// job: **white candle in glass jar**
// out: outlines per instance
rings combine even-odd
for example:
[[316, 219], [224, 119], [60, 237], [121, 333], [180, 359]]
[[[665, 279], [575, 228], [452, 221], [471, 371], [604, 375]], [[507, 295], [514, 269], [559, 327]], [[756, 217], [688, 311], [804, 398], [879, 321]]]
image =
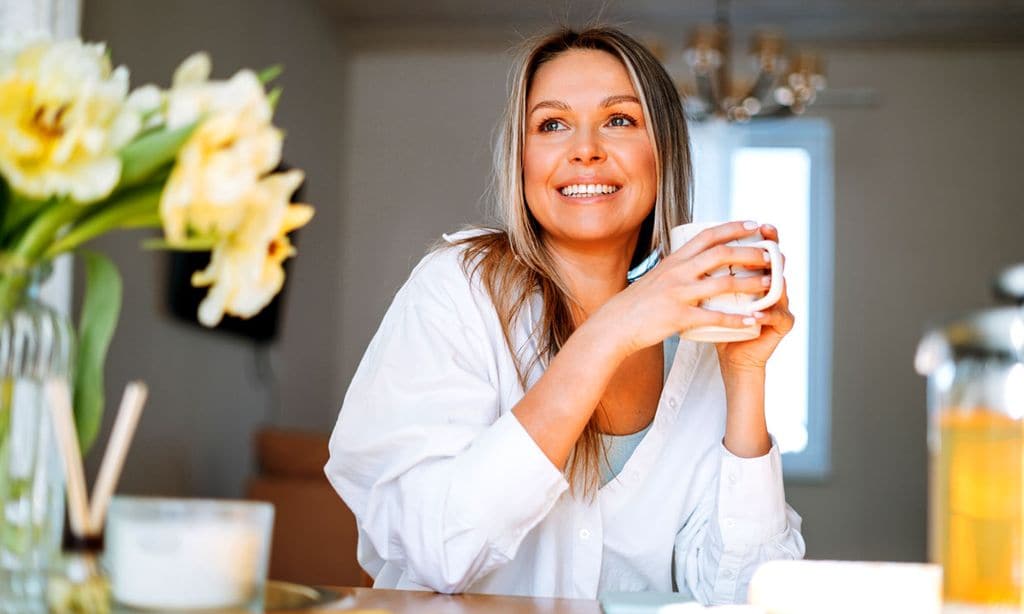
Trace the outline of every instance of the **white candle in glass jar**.
[[269, 504], [231, 501], [120, 498], [112, 505], [105, 538], [105, 562], [110, 577], [112, 594], [116, 602], [136, 608], [159, 609], [198, 609], [243, 607], [258, 599], [265, 583], [273, 510]]

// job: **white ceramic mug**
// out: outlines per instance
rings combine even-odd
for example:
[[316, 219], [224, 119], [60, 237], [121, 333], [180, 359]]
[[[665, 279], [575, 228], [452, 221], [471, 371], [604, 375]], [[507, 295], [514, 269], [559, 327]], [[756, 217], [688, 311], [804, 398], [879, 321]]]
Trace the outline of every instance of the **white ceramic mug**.
[[[770, 267], [771, 283], [765, 296], [759, 298], [756, 294], [742, 293], [727, 293], [711, 297], [700, 302], [702, 308], [731, 314], [750, 315], [773, 306], [782, 296], [783, 288], [783, 266], [782, 255], [776, 242], [764, 239], [758, 231], [753, 231], [750, 236], [729, 242], [728, 245], [760, 248], [765, 250], [769, 258], [766, 268]], [[698, 327], [682, 332], [680, 337], [701, 342], [730, 342], [752, 340], [761, 334], [761, 325], [754, 324], [740, 328], [714, 326]], [[670, 232], [671, 250], [673, 253], [704, 230], [719, 225], [724, 222], [703, 222], [686, 224], [672, 228]], [[739, 267], [723, 267], [709, 273], [710, 278], [731, 275], [735, 277], [756, 277], [762, 275], [760, 271]]]

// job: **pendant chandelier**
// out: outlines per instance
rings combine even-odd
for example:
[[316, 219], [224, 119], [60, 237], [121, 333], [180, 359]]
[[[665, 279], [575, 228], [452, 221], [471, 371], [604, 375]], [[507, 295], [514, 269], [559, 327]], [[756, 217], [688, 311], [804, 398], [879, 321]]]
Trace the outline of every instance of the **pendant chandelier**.
[[741, 80], [733, 76], [730, 61], [731, 34], [729, 24], [728, 0], [717, 0], [715, 24], [698, 26], [689, 40], [683, 56], [693, 73], [695, 88], [681, 87], [688, 117], [697, 121], [719, 117], [731, 122], [745, 122], [755, 118], [782, 117], [802, 114], [826, 85], [822, 60], [817, 54], [797, 51], [786, 58], [784, 39], [778, 32], [759, 31], [753, 37], [749, 55], [754, 73], [752, 80]]

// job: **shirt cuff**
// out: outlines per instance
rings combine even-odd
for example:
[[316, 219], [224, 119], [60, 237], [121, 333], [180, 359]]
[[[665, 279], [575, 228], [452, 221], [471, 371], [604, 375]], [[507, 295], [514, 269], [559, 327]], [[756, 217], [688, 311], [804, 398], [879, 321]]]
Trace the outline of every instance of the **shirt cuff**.
[[468, 525], [483, 529], [491, 542], [501, 551], [511, 556], [528, 531], [544, 518], [568, 485], [563, 473], [554, 466], [514, 415], [510, 412], [501, 417], [476, 439], [468, 450], [458, 458], [462, 466], [459, 475], [467, 478], [452, 493], [458, 500], [455, 509], [464, 510], [464, 520]]
[[722, 458], [720, 468], [716, 519], [725, 551], [743, 549], [768, 542], [785, 530], [787, 523], [781, 457], [776, 442], [772, 437], [772, 446], [768, 453], [760, 457], [742, 458], [731, 453], [725, 446], [721, 444]]

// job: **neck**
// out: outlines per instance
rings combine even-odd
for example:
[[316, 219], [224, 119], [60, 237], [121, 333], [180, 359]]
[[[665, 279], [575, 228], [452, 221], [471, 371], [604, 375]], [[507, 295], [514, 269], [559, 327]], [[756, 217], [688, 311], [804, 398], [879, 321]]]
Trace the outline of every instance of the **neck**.
[[626, 278], [638, 238], [636, 234], [613, 245], [562, 241], [545, 236], [544, 242], [558, 270], [573, 296], [583, 310], [583, 319], [592, 314], [616, 294], [626, 287]]

